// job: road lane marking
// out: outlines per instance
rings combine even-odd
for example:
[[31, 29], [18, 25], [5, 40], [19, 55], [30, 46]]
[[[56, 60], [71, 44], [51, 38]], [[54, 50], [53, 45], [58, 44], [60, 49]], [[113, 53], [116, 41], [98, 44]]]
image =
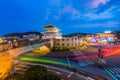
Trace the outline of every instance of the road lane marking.
[[110, 72], [108, 68], [104, 68], [104, 70], [115, 80], [119, 80], [112, 74], [111, 70]]
[[70, 78], [74, 72], [72, 72], [66, 77], [69, 78]]

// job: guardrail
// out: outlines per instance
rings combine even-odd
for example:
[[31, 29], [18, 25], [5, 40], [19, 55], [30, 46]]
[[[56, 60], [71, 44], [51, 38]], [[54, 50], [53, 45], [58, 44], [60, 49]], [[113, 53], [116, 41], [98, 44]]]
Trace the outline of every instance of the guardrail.
[[11, 49], [13, 49], [23, 47], [32, 45], [42, 43], [47, 42], [49, 41], [36, 40], [32, 41], [26, 40], [28, 41], [17, 41], [12, 43], [8, 43], [0, 44], [0, 52], [7, 51]]

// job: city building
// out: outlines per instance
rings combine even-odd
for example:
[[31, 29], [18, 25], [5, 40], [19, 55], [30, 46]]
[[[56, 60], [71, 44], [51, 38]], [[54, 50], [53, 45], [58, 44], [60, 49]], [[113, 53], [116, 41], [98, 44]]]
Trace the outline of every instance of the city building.
[[57, 48], [67, 48], [71, 49], [72, 48], [76, 48], [80, 46], [81, 45], [82, 37], [78, 35], [74, 36], [64, 36], [60, 39], [56, 39], [52, 40], [54, 41], [54, 46], [52, 47]]
[[95, 35], [91, 34], [87, 34], [85, 37], [85, 38], [89, 44], [90, 43], [91, 45], [95, 44], [98, 44], [98, 41]]
[[61, 39], [62, 37], [62, 36], [59, 29], [53, 25], [50, 25], [42, 27], [46, 30], [46, 32], [42, 32], [42, 39]]
[[92, 45], [103, 44], [107, 44], [114, 43], [116, 38], [114, 34], [110, 31], [106, 31], [103, 33], [90, 34], [86, 35], [85, 39]]
[[79, 47], [81, 44], [82, 39], [83, 35], [81, 34], [77, 35], [79, 34], [70, 35], [66, 35], [66, 36], [61, 35], [60, 30], [56, 27], [53, 25], [50, 25], [42, 27], [47, 31], [45, 32], [43, 32], [42, 35], [42, 39], [51, 39], [52, 43], [51, 41], [51, 45], [53, 45], [53, 48], [69, 48], [67, 49], [75, 48]]
[[108, 31], [103, 32], [105, 33], [98, 33], [96, 34], [96, 38], [98, 41], [98, 43], [106, 44], [111, 43], [115, 41], [115, 36], [112, 32]]
[[27, 32], [23, 34], [23, 39], [27, 39], [31, 41], [34, 40], [41, 39], [42, 35], [40, 32]]
[[4, 51], [12, 48], [12, 44], [10, 43], [1, 43], [0, 46], [0, 51]]
[[0, 37], [0, 43], [3, 43], [4, 41], [3, 37]]

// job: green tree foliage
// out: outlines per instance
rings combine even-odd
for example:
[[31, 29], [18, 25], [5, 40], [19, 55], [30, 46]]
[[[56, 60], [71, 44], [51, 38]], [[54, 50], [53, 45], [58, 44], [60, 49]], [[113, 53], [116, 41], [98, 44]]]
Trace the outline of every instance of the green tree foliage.
[[47, 74], [47, 69], [45, 67], [41, 66], [33, 66], [27, 70], [24, 75], [26, 80], [39, 80], [39, 78]]
[[52, 74], [48, 74], [44, 76], [39, 79], [40, 80], [62, 80], [60, 78]]
[[24, 80], [24, 76], [22, 75], [16, 74], [14, 74], [10, 76], [5, 79], [6, 80]]
[[52, 74], [50, 74], [47, 72], [47, 68], [46, 68], [42, 66], [30, 66], [32, 67], [25, 71], [26, 72], [22, 75], [18, 74], [14, 74], [6, 78], [5, 80], [62, 80], [60, 78]]

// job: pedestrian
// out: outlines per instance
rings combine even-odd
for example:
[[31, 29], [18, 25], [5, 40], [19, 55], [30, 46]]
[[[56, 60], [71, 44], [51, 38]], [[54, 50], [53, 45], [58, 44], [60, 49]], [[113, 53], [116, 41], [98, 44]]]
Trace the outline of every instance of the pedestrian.
[[99, 47], [98, 52], [98, 57], [100, 58], [101, 53], [101, 49]]
[[101, 48], [102, 48], [101, 46], [98, 50], [98, 57], [103, 59], [103, 54], [101, 52]]

